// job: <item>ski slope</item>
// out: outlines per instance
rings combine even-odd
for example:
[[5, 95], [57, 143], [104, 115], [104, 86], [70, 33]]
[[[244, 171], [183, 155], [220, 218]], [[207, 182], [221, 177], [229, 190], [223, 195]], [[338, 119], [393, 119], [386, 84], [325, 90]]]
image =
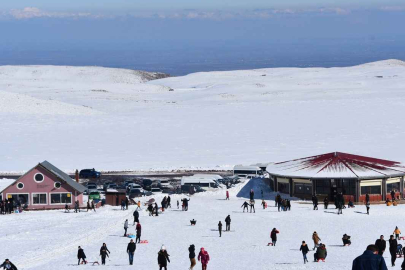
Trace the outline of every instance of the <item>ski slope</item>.
[[129, 70], [94, 67], [14, 66], [0, 66], [0, 140], [4, 142], [0, 156], [0, 172], [25, 171], [42, 160], [48, 160], [67, 172], [88, 167], [105, 171], [138, 170], [149, 171], [187, 169], [228, 169], [237, 164], [249, 164], [261, 162], [275, 162], [337, 151], [405, 162], [405, 130], [402, 126], [405, 107], [405, 63], [397, 60], [387, 60], [353, 67], [335, 68], [284, 68], [196, 73], [185, 76], [151, 80], [161, 77], [157, 74]]
[[[0, 217], [0, 242], [8, 246], [1, 251], [2, 258], [8, 258], [17, 265], [18, 269], [74, 269], [77, 265], [77, 249], [79, 245], [84, 249], [89, 262], [102, 261], [98, 255], [102, 243], [106, 243], [111, 253], [107, 263], [107, 269], [157, 269], [157, 253], [162, 245], [166, 245], [171, 261], [167, 269], [189, 269], [188, 246], [193, 243], [198, 251], [202, 246], [209, 252], [211, 259], [207, 269], [213, 270], [234, 269], [240, 270], [247, 269], [261, 270], [274, 269], [323, 269], [334, 270], [351, 269], [352, 260], [363, 252], [368, 244], [373, 244], [382, 233], [387, 240], [397, 225], [402, 232], [404, 228], [402, 213], [405, 209], [405, 204], [394, 207], [387, 207], [383, 205], [371, 205], [371, 215], [365, 215], [365, 206], [357, 206], [353, 209], [344, 209], [343, 215], [338, 216], [333, 208], [325, 210], [320, 206], [318, 211], [313, 211], [311, 204], [293, 200], [291, 212], [278, 212], [274, 205], [274, 194], [267, 190], [263, 190], [269, 206], [265, 211], [260, 206], [260, 188], [265, 187], [259, 183], [246, 182], [230, 190], [230, 201], [225, 200], [225, 189], [191, 196], [188, 213], [176, 209], [176, 200], [181, 199], [179, 195], [171, 196], [173, 207], [156, 217], [149, 217], [143, 208], [140, 218], [142, 226], [142, 239], [148, 240], [149, 244], [138, 244], [135, 255], [134, 266], [129, 267], [126, 249], [129, 238], [123, 237], [123, 225], [126, 218], [132, 223], [132, 216], [135, 206], [131, 206], [129, 211], [122, 211], [117, 207], [107, 206], [94, 212], [66, 213], [60, 210], [27, 212]], [[325, 263], [313, 263], [313, 250], [308, 254], [309, 263], [304, 265], [299, 248], [302, 240], [306, 240], [311, 250], [313, 246], [311, 238], [313, 231], [318, 231], [322, 243], [326, 244], [328, 255]], [[242, 213], [241, 205], [246, 198], [236, 196], [245, 194], [244, 184], [255, 190], [256, 204], [256, 213]], [[223, 221], [228, 214], [232, 216], [231, 232], [226, 232], [219, 238], [217, 227], [218, 221]], [[276, 248], [267, 246], [271, 229], [275, 227], [280, 231]], [[341, 239], [344, 232], [352, 237], [352, 246], [343, 247]], [[397, 260], [396, 266], [388, 269], [400, 269], [403, 258]], [[190, 219], [197, 220], [197, 226], [190, 226]], [[387, 251], [384, 256], [388, 264], [390, 256]], [[135, 233], [135, 226], [130, 226], [129, 233]], [[94, 269], [90, 264], [79, 269]], [[160, 205], [162, 195], [155, 197]], [[199, 262], [194, 269], [201, 269]], [[143, 203], [150, 198], [142, 198]]]

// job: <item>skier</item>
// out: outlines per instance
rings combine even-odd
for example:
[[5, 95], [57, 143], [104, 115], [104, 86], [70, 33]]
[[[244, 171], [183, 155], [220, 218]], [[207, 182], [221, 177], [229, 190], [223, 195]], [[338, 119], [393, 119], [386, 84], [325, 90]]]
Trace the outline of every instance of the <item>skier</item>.
[[252, 208], [254, 212], [255, 214], [255, 207], [254, 206], [255, 202], [256, 201], [252, 200], [250, 202], [250, 213], [252, 213]]
[[78, 248], [78, 252], [77, 256], [78, 260], [78, 265], [80, 265], [80, 261], [82, 260], [82, 263], [87, 264], [86, 257], [86, 256], [83, 249], [79, 246]]
[[344, 234], [342, 238], [343, 244], [343, 246], [347, 246], [346, 245], [350, 246], [351, 244], [350, 236], [346, 234]]
[[245, 212], [245, 208], [248, 213], [248, 207], [249, 203], [248, 205], [247, 201], [246, 201], [242, 204], [241, 209], [243, 206], [243, 212]]
[[167, 262], [171, 263], [170, 262], [169, 255], [166, 250], [165, 246], [163, 245], [158, 253], [158, 260], [159, 270], [163, 270], [161, 269], [165, 268], [163, 269], [167, 270]]
[[95, 213], [96, 211], [94, 201], [95, 200], [92, 200], [91, 205], [92, 211], [93, 209]]
[[225, 220], [226, 226], [226, 231], [230, 231], [230, 227], [231, 221], [230, 215], [228, 215]]
[[381, 234], [380, 239], [378, 239], [376, 240], [375, 245], [377, 246], [379, 250], [378, 254], [381, 256], [383, 256], [384, 251], [385, 253], [386, 245], [386, 241], [384, 240], [384, 236], [382, 235]]
[[136, 242], [140, 243], [141, 231], [141, 224], [138, 222], [136, 226], [136, 238], [135, 243], [138, 243]]
[[304, 261], [304, 265], [307, 261], [308, 263], [307, 254], [309, 251], [308, 245], [304, 242], [306, 241], [302, 241], [302, 244], [300, 248], [300, 251], [302, 251]]
[[314, 255], [314, 261], [316, 262], [320, 260], [325, 260], [327, 256], [327, 251], [325, 245], [321, 243], [319, 247], [317, 249]]
[[207, 265], [210, 259], [210, 257], [207, 251], [203, 248], [201, 248], [201, 249], [198, 256], [198, 261], [201, 261], [202, 266], [202, 270], [206, 270], [207, 269]]
[[135, 225], [135, 223], [139, 223], [139, 213], [136, 209], [133, 214], [134, 218], [134, 222], [133, 225]]
[[196, 261], [195, 257], [196, 257], [195, 251], [195, 247], [193, 244], [188, 248], [189, 252], [190, 266], [189, 270], [193, 270], [194, 266], [196, 265]]
[[395, 239], [398, 240], [399, 240], [399, 236], [401, 233], [402, 232], [398, 229], [397, 225], [393, 233], [394, 235], [395, 233]]
[[127, 251], [129, 258], [129, 264], [132, 265], [133, 265], [134, 254], [136, 249], [136, 245], [133, 240], [132, 238], [130, 241], [130, 242], [127, 247]]
[[321, 241], [321, 240], [316, 231], [315, 231], [312, 236], [313, 242], [314, 242], [314, 246], [313, 250], [315, 250], [318, 246], [319, 241]]
[[226, 200], [229, 200], [229, 191], [227, 189], [226, 194]]
[[273, 228], [270, 234], [270, 235], [272, 242], [273, 246], [276, 246], [277, 238], [277, 234], [280, 232], [275, 228]]
[[362, 255], [357, 257], [353, 262], [352, 269], [353, 270], [387, 270], [387, 267], [385, 261], [383, 257], [378, 255], [378, 247], [374, 245], [369, 245]]
[[128, 219], [126, 219], [126, 221], [124, 223], [124, 228], [125, 232], [124, 233], [124, 237], [128, 236], [127, 235], [128, 223]]
[[219, 235], [221, 238], [222, 234], [222, 225], [221, 221], [219, 221], [218, 226]]
[[254, 200], [254, 193], [253, 189], [251, 189], [250, 194], [250, 200]]
[[3, 264], [0, 265], [0, 268], [3, 267], [3, 269], [12, 270], [17, 270], [17, 268], [9, 259], [5, 259], [5, 262], [4, 260]]
[[396, 239], [395, 239], [393, 235], [391, 235], [389, 241], [389, 249], [391, 256], [391, 260], [392, 266], [395, 266], [396, 256], [397, 249], [398, 243]]
[[102, 247], [100, 249], [100, 255], [102, 259], [102, 265], [105, 265], [105, 261], [106, 257], [109, 257], [109, 255], [108, 255], [110, 252], [107, 247], [105, 243], [103, 243]]
[[325, 197], [324, 202], [324, 209], [328, 209], [329, 200], [328, 197]]
[[366, 202], [366, 206], [367, 214], [369, 215], [370, 206], [370, 202], [368, 202], [370, 201]]

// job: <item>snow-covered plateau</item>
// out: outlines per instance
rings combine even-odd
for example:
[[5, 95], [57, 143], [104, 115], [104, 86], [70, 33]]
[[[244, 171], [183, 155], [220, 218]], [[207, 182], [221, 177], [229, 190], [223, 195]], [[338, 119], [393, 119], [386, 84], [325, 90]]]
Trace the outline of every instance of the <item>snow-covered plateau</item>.
[[336, 151], [405, 162], [405, 142], [404, 114], [405, 108], [405, 63], [397, 60], [388, 60], [351, 67], [339, 68], [283, 68], [197, 73], [184, 76], [159, 79], [159, 74], [120, 69], [92, 67], [38, 66], [0, 66], [0, 172], [26, 171], [42, 160], [48, 160], [63, 170], [72, 172], [77, 168], [93, 167], [103, 171], [138, 170], [211, 169], [230, 169], [233, 165], [286, 160]]
[[[135, 253], [134, 266], [129, 266], [126, 250], [129, 238], [123, 236], [125, 219], [130, 220], [129, 233], [135, 234], [135, 228], [132, 224], [135, 206], [130, 206], [128, 211], [123, 211], [118, 207], [107, 206], [100, 208], [95, 212], [65, 213], [61, 210], [22, 212], [24, 213], [0, 216], [0, 227], [1, 259], [9, 258], [20, 269], [46, 270], [63, 269], [137, 269], [141, 270], [158, 269], [157, 253], [164, 244], [170, 256], [169, 270], [189, 269], [188, 246], [194, 243], [197, 253], [202, 246], [209, 252], [211, 260], [208, 265], [208, 270], [230, 270], [305, 269], [350, 270], [353, 259], [359, 255], [381, 235], [390, 236], [397, 225], [402, 232], [405, 226], [401, 212], [405, 211], [405, 205], [392, 206], [378, 205], [371, 205], [370, 215], [365, 214], [366, 210], [362, 205], [343, 210], [343, 215], [337, 215], [334, 205], [324, 211], [322, 204], [317, 211], [312, 210], [312, 204], [293, 201], [291, 211], [278, 212], [274, 204], [274, 194], [260, 184], [248, 182], [230, 189], [230, 200], [225, 200], [225, 190], [201, 193], [191, 196], [188, 212], [176, 208], [176, 201], [185, 197], [178, 195], [171, 196], [172, 207], [157, 216], [150, 217], [143, 206], [139, 216], [142, 229], [141, 240], [148, 240], [149, 244], [138, 244]], [[314, 230], [318, 233], [322, 243], [326, 245], [328, 255], [325, 262], [313, 262], [313, 243], [311, 239]], [[256, 213], [243, 213], [241, 205], [249, 196], [250, 187], [255, 190], [256, 206]], [[104, 242], [111, 252], [105, 267], [91, 266], [96, 261], [101, 262], [99, 251]], [[225, 227], [225, 219], [228, 214], [231, 218], [231, 232], [224, 232], [220, 238], [217, 225], [221, 220]], [[304, 265], [299, 247], [304, 239], [309, 245], [308, 263]], [[79, 245], [83, 248], [89, 264], [77, 266], [77, 249]], [[270, 241], [270, 231], [274, 228], [279, 230], [277, 246], [266, 246]], [[389, 269], [398, 270], [404, 258], [398, 258], [395, 267], [390, 267], [390, 256], [388, 250], [384, 254]], [[352, 245], [343, 247], [341, 238], [345, 233], [351, 236]], [[261, 187], [269, 207], [264, 210], [261, 206]], [[159, 205], [163, 195], [154, 196]], [[189, 226], [192, 219], [197, 221], [196, 226]], [[141, 199], [142, 204], [150, 198], [145, 197]], [[197, 263], [195, 269], [201, 269], [201, 264]], [[398, 241], [404, 246], [404, 240]]]

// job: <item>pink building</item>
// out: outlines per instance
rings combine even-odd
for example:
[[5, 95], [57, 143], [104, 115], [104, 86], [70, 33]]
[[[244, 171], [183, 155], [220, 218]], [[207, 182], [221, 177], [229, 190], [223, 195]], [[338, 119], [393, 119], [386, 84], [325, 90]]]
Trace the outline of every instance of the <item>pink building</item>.
[[23, 206], [26, 202], [29, 209], [59, 209], [64, 208], [67, 203], [73, 209], [76, 200], [78, 200], [80, 206], [83, 202], [83, 193], [86, 189], [84, 186], [76, 182], [68, 175], [47, 161], [40, 163], [2, 190], [0, 190], [0, 197], [10, 199], [12, 198], [14, 202], [19, 201]]

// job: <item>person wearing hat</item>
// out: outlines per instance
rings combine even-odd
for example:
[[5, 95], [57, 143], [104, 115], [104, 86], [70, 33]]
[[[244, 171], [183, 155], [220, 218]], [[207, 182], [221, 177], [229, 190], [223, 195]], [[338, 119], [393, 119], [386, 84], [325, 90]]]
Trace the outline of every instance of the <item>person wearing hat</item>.
[[136, 245], [133, 240], [132, 238], [130, 241], [130, 242], [127, 247], [127, 252], [129, 256], [129, 264], [132, 265], [133, 265], [133, 261], [134, 255], [136, 249]]
[[169, 254], [168, 254], [164, 245], [162, 245], [161, 249], [158, 253], [158, 260], [159, 270], [163, 270], [161, 269], [167, 270], [167, 262], [169, 262], [170, 264]]
[[210, 259], [210, 257], [207, 251], [203, 248], [201, 248], [201, 249], [198, 256], [198, 261], [201, 261], [202, 266], [202, 270], [206, 270], [207, 269], [207, 265]]
[[3, 264], [0, 265], [0, 268], [3, 267], [3, 269], [12, 270], [17, 270], [17, 268], [12, 262], [11, 263], [9, 259], [5, 259], [5, 262], [4, 260]]

